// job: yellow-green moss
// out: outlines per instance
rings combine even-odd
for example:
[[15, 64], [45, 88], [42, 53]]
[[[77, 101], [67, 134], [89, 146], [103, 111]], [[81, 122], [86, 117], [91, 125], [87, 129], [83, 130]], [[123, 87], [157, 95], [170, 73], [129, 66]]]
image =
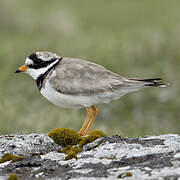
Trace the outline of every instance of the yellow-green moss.
[[130, 177], [132, 176], [132, 173], [128, 172], [124, 172], [120, 174], [117, 178], [121, 178]]
[[47, 135], [50, 137], [58, 144], [62, 146], [73, 145], [75, 145], [79, 143], [82, 139], [82, 138], [79, 134], [79, 133], [71, 129], [65, 128], [57, 128], [53, 130]]
[[103, 131], [96, 129], [88, 133], [89, 135], [96, 134], [101, 136], [102, 137], [107, 136]]
[[[66, 147], [58, 152], [67, 154], [67, 157], [66, 155], [65, 160], [73, 159], [74, 157], [77, 161], [77, 154], [80, 152], [82, 152], [82, 148], [84, 145], [92, 142], [98, 138], [100, 138], [107, 135], [105, 133], [97, 129], [96, 129], [89, 133], [87, 137], [82, 137], [75, 131], [71, 129], [63, 128], [58, 128], [53, 130], [47, 135], [50, 137], [58, 144], [62, 146], [64, 146]], [[97, 146], [101, 144], [101, 143], [97, 145]], [[77, 146], [72, 146], [75, 145]]]
[[96, 140], [96, 139], [102, 137], [100, 135], [96, 134], [90, 134], [92, 135], [88, 135], [88, 136], [83, 138], [81, 142], [79, 143], [79, 147], [81, 147], [81, 148], [86, 144], [90, 143]]
[[4, 163], [4, 162], [12, 160], [14, 162], [22, 160], [24, 157], [25, 156], [18, 156], [8, 153], [7, 153], [3, 155], [0, 160], [0, 163]]
[[80, 152], [82, 152], [82, 149], [77, 147], [78, 146], [75, 146], [73, 147], [67, 151], [66, 150], [66, 154], [70, 153], [71, 152], [75, 152], [77, 154]]
[[7, 180], [18, 180], [19, 179], [17, 175], [17, 174], [14, 173], [10, 175]]
[[78, 157], [77, 159], [77, 154], [75, 152], [71, 151], [72, 152], [69, 152], [65, 158], [65, 160], [69, 160], [75, 158], [77, 161]]
[[82, 152], [82, 149], [77, 146], [72, 147], [71, 145], [67, 145], [65, 148], [59, 151], [61, 153], [65, 153], [66, 155], [65, 160], [67, 160], [75, 158], [77, 161], [77, 154], [80, 152]]
[[10, 175], [7, 180], [18, 180], [19, 179], [17, 175], [17, 174], [14, 173]]
[[97, 129], [93, 130], [93, 131], [88, 133], [88, 136], [83, 138], [81, 142], [80, 141], [79, 145], [81, 148], [86, 144], [90, 143], [94, 141], [98, 138], [100, 138], [108, 135], [105, 134], [105, 133]]
[[67, 145], [66, 147], [61, 150], [60, 150], [57, 152], [64, 153], [65, 153], [71, 149], [73, 147], [71, 145]]

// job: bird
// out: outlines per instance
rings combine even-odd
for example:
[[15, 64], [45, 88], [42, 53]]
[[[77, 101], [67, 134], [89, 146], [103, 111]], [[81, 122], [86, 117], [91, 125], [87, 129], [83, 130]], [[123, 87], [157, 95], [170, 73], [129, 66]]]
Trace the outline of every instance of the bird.
[[61, 57], [55, 53], [44, 51], [40, 52], [35, 52], [26, 57], [24, 65], [23, 65], [14, 72], [17, 73], [23, 72], [29, 75], [34, 79], [39, 90], [42, 95], [48, 100], [52, 103], [58, 106], [66, 108], [85, 108], [87, 112], [86, 118], [81, 128], [78, 132], [81, 136], [86, 136], [95, 119], [98, 114], [98, 109], [96, 105], [105, 103], [109, 103], [110, 101], [119, 99], [124, 95], [133, 92], [137, 91], [144, 88], [151, 87], [166, 87], [167, 83], [163, 83], [161, 78], [153, 78], [149, 79], [137, 78], [127, 78], [113, 72], [107, 69], [102, 66], [92, 62], [76, 58]]

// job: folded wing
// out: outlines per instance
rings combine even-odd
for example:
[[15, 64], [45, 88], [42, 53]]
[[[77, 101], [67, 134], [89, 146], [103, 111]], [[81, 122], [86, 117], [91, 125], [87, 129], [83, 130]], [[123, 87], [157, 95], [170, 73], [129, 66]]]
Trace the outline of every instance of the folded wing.
[[111, 92], [123, 86], [123, 82], [124, 78], [114, 73], [109, 71], [103, 67], [94, 63], [82, 60], [70, 58], [63, 58], [63, 59], [57, 67], [56, 65], [56, 73], [55, 78], [51, 78], [51, 83], [55, 89], [61, 93], [65, 94], [74, 95], [83, 95], [88, 96], [100, 93], [109, 92], [107, 91]]

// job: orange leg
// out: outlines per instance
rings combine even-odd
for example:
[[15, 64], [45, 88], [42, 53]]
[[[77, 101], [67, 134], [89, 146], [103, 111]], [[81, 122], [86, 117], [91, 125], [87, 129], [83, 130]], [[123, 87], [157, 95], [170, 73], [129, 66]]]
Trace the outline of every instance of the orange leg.
[[86, 135], [91, 127], [95, 119], [98, 114], [98, 108], [95, 108], [97, 107], [93, 105], [92, 107], [94, 111], [94, 113], [90, 121], [89, 122], [89, 123], [85, 130], [84, 130], [82, 135]]
[[93, 112], [93, 111], [90, 107], [86, 107], [87, 115], [86, 120], [85, 120], [83, 125], [78, 133], [81, 135], [84, 135], [84, 131], [90, 119]]

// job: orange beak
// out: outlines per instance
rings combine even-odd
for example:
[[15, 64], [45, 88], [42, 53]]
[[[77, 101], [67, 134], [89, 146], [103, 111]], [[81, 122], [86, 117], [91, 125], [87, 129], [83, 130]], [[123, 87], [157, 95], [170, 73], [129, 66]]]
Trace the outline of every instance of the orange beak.
[[25, 72], [28, 68], [28, 66], [24, 65], [22, 66], [17, 70], [16, 71], [15, 73]]

